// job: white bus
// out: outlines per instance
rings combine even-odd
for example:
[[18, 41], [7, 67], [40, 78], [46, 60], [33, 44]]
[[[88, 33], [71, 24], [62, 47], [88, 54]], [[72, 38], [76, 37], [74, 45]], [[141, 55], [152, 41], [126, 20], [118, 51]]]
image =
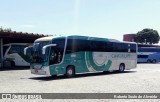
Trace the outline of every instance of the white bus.
[[30, 60], [29, 56], [25, 55], [24, 55], [23, 51], [24, 53], [24, 48], [31, 45], [32, 44], [26, 43], [11, 43], [7, 44], [4, 44], [3, 47], [3, 59], [4, 57], [3, 62], [4, 67], [8, 67], [23, 66], [30, 66]]
[[62, 37], [46, 37], [40, 38], [36, 40], [35, 41], [32, 47], [29, 47], [25, 48], [24, 53], [32, 56], [32, 62], [30, 67], [32, 75], [33, 74], [46, 75], [50, 75], [52, 76], [61, 74], [65, 74], [67, 77], [71, 77], [75, 75], [76, 73], [95, 72], [104, 71], [112, 71], [116, 70], [120, 72], [134, 68], [136, 68], [137, 64], [137, 45], [136, 43], [126, 42], [120, 42], [116, 40], [104, 38], [100, 38], [84, 36], [70, 36], [64, 37], [60, 36]]

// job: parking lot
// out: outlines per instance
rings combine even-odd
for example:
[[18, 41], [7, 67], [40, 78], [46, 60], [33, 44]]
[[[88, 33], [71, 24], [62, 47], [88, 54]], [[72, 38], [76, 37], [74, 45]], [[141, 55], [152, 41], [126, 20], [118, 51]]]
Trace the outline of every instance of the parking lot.
[[128, 70], [123, 73], [118, 73], [114, 72], [105, 74], [103, 73], [95, 73], [83, 74], [79, 74], [74, 78], [67, 78], [63, 76], [59, 76], [54, 78], [52, 78], [48, 76], [35, 75], [31, 74], [29, 69], [25, 68], [27, 69], [16, 68], [16, 70], [11, 69], [7, 70], [4, 70], [0, 71], [0, 93], [159, 93], [160, 91], [160, 64], [138, 64], [136, 69]]

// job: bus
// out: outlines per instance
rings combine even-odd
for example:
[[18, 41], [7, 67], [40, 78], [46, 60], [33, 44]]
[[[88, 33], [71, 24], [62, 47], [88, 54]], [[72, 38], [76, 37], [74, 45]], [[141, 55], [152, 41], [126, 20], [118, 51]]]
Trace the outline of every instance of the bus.
[[3, 63], [4, 67], [8, 67], [23, 66], [30, 66], [30, 57], [26, 55], [24, 55], [24, 48], [33, 44], [25, 43], [10, 43], [8, 44], [4, 44], [3, 47]]
[[137, 62], [140, 63], [158, 63], [160, 60], [160, 47], [138, 47], [138, 57]]
[[40, 38], [36, 40], [35, 41], [32, 47], [27, 47], [24, 49], [24, 53], [29, 55], [32, 56], [31, 67], [30, 65], [31, 72], [32, 74], [47, 75], [52, 76], [61, 75], [65, 75], [68, 77], [72, 77], [77, 73], [97, 72], [104, 71], [102, 72], [114, 71], [116, 70], [120, 72], [134, 68], [136, 68], [137, 64], [137, 45], [136, 43], [126, 42], [121, 42], [116, 40], [104, 38], [100, 38], [84, 36], [67, 36], [53, 37], [49, 36], [51, 37], [46, 37]]

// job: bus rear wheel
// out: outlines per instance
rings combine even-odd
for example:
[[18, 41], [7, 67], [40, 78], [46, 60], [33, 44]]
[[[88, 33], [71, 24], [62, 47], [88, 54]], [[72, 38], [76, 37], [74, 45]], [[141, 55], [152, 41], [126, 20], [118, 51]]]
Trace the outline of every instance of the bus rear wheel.
[[124, 72], [125, 68], [125, 65], [124, 64], [120, 64], [119, 66], [119, 70], [117, 70], [121, 73]]
[[152, 63], [156, 63], [157, 61], [158, 60], [154, 59], [153, 58]]
[[75, 70], [73, 66], [68, 66], [66, 70], [66, 75], [69, 79], [70, 78], [75, 76]]

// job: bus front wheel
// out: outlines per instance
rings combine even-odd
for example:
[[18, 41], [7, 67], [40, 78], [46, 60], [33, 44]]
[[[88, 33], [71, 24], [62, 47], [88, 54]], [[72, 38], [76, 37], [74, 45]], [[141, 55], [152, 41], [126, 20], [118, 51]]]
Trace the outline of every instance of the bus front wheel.
[[66, 70], [66, 75], [69, 79], [70, 78], [75, 76], [75, 70], [73, 66], [68, 66]]
[[119, 67], [119, 71], [120, 73], [124, 72], [125, 68], [125, 65], [124, 64], [120, 64]]
[[3, 62], [4, 66], [4, 67], [9, 68], [14, 68], [15, 67], [15, 63], [12, 61], [7, 61], [7, 60]]
[[15, 62], [13, 61], [11, 61], [11, 67], [14, 68], [15, 68]]
[[147, 63], [151, 63], [151, 60], [149, 59], [148, 58]]

